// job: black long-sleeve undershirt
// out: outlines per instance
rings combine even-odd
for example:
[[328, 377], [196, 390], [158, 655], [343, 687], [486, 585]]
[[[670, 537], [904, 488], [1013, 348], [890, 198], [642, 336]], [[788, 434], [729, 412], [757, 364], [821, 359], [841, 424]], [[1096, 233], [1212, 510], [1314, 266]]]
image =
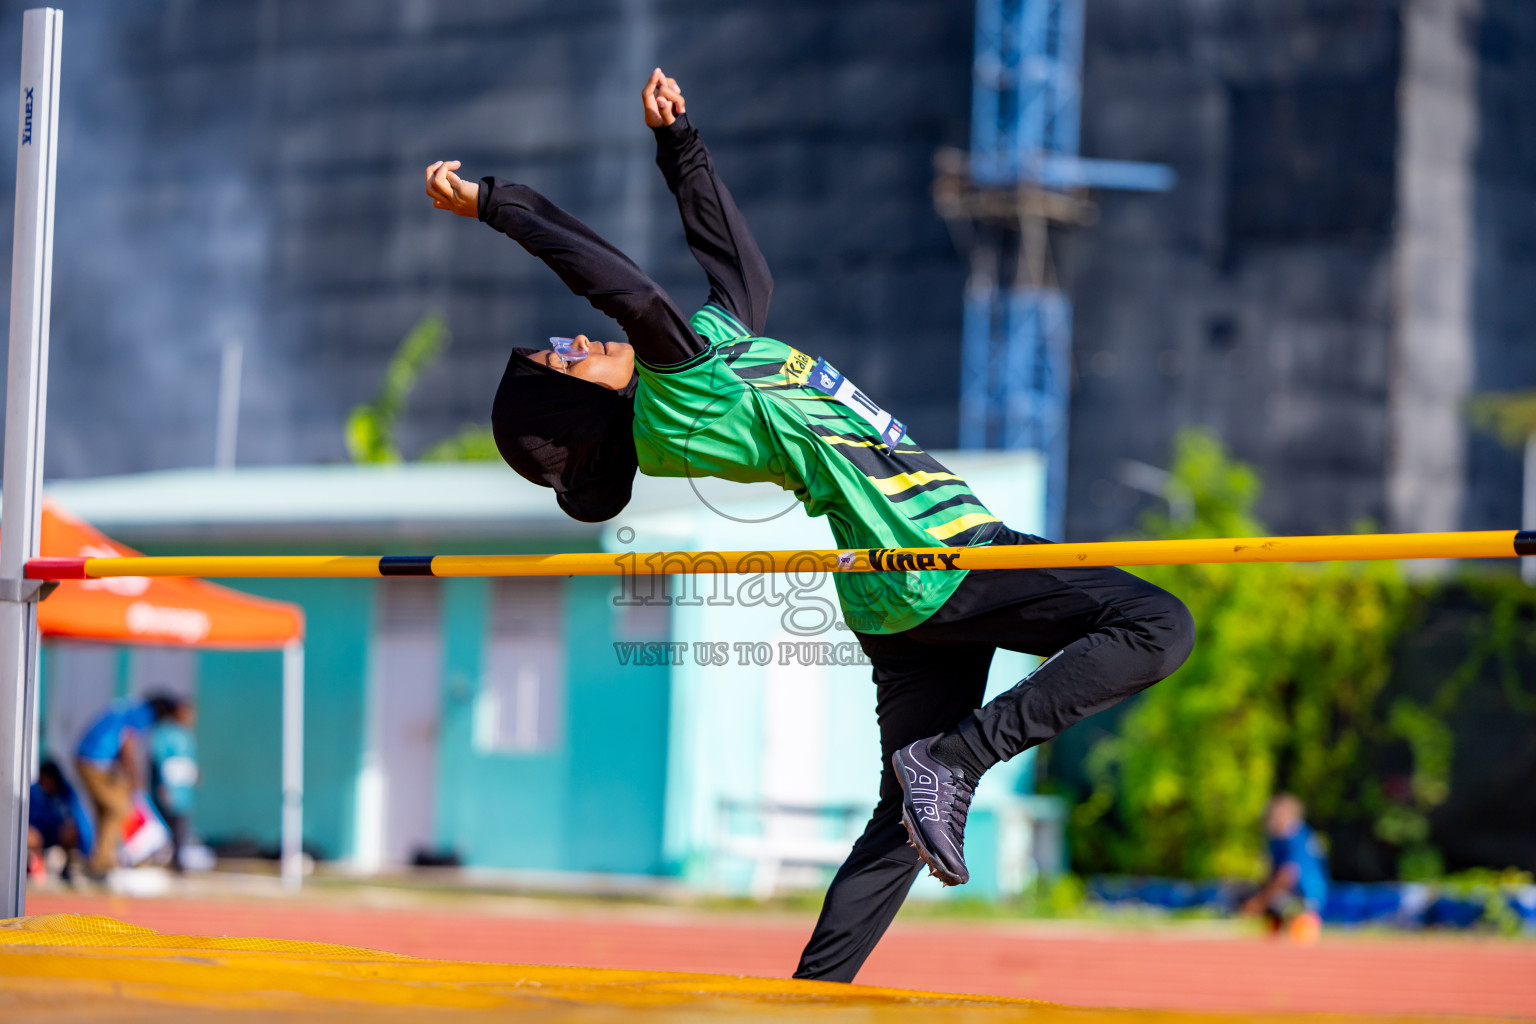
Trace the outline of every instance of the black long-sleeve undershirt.
[[690, 250], [710, 281], [709, 301], [736, 316], [756, 336], [765, 331], [773, 284], [768, 265], [734, 200], [715, 170], [707, 149], [686, 115], [680, 115], [672, 125], [653, 129], [657, 142], [657, 163], [671, 192], [675, 195]]
[[[617, 321], [641, 361], [660, 370], [690, 362], [707, 348], [665, 291], [630, 259], [586, 225], [529, 187], [487, 176], [479, 192], [479, 218], [516, 241], [550, 267], [573, 293], [586, 298], [593, 307]], [[658, 148], [657, 163], [677, 199], [689, 247], [711, 282], [710, 301], [733, 314], [757, 334], [765, 323], [772, 283], [766, 263], [730, 194], [716, 174], [706, 148], [684, 116], [672, 125], [655, 129]]]
[[527, 186], [489, 177], [482, 179], [479, 200], [479, 218], [513, 239], [551, 268], [574, 294], [586, 298], [593, 307], [617, 321], [642, 362], [660, 368], [681, 365], [704, 351], [705, 345], [663, 289], [620, 251], [570, 214]]

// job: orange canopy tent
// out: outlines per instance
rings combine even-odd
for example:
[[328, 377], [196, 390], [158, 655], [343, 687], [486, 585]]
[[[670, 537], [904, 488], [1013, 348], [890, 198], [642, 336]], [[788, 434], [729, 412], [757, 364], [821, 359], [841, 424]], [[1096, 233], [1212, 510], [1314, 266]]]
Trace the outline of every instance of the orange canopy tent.
[[[303, 611], [295, 605], [252, 596], [198, 579], [125, 577], [66, 581], [38, 607], [38, 623], [43, 636], [101, 640], [123, 643], [235, 648], [280, 648], [303, 637]], [[101, 557], [132, 556], [140, 553], [113, 541], [91, 526], [48, 501], [43, 507], [40, 541], [42, 557]]]
[[[304, 615], [299, 606], [245, 594], [201, 579], [127, 577], [65, 581], [36, 607], [39, 630], [44, 637], [81, 639], [130, 644], [235, 649], [283, 649], [282, 774], [282, 869], [285, 882], [296, 887], [299, 881], [302, 822], [303, 670]], [[45, 557], [99, 557], [132, 556], [140, 553], [116, 542], [52, 502], [43, 503], [39, 554]]]

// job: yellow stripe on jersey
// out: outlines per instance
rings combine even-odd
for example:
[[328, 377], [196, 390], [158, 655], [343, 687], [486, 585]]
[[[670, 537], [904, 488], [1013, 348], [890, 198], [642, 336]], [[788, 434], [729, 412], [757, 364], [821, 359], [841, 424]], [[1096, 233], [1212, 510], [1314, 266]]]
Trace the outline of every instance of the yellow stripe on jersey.
[[[833, 446], [840, 445], [851, 447], [885, 449], [885, 444], [881, 441], [873, 441], [854, 438], [846, 438], [841, 436], [829, 434], [822, 434], [818, 432], [818, 438]], [[894, 454], [913, 454], [922, 455], [927, 453], [920, 449], [896, 449]]]
[[868, 477], [884, 495], [889, 496], [930, 483], [951, 481], [964, 483], [959, 476], [951, 473], [934, 473], [923, 471], [899, 474], [886, 478]]
[[1000, 522], [998, 518], [987, 513], [981, 512], [969, 513], [949, 522], [933, 527], [928, 528], [924, 531], [938, 540], [943, 540], [960, 533], [975, 526], [987, 523]]
[[818, 434], [821, 440], [831, 445], [843, 445], [851, 447], [862, 447], [867, 448], [884, 447], [882, 442], [848, 438], [831, 434]]

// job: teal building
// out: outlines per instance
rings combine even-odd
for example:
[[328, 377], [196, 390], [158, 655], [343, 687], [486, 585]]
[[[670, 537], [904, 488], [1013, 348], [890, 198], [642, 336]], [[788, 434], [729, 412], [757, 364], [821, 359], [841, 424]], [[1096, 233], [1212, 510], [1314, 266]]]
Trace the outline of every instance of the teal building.
[[[624, 883], [663, 878], [718, 891], [762, 893], [821, 882], [862, 826], [875, 797], [880, 763], [869, 668], [841, 619], [826, 574], [655, 577], [645, 571], [644, 552], [826, 548], [835, 546], [824, 522], [807, 518], [789, 495], [767, 486], [640, 478], [626, 513], [600, 526], [572, 522], [539, 490], [497, 464], [417, 464], [178, 471], [57, 483], [50, 496], [118, 540], [150, 553], [527, 553], [592, 550], [636, 553], [631, 576], [532, 579], [223, 580], [245, 591], [299, 604], [307, 616], [304, 718], [305, 845], [358, 872], [391, 871], [451, 853], [470, 870], [572, 880], [589, 875]], [[197, 694], [203, 780], [197, 799], [197, 827], [206, 837], [276, 847], [280, 824], [281, 654], [53, 644], [44, 652], [44, 748], [65, 752], [93, 707], [114, 694], [171, 688]], [[1059, 861], [1050, 802], [1031, 796], [1028, 754], [990, 773], [979, 792], [971, 828], [972, 894], [1016, 890], [1033, 870]], [[1032, 453], [974, 453], [946, 456], [996, 513], [1021, 530], [1039, 530], [1041, 468]], [[1024, 656], [998, 653], [992, 688], [1010, 686], [1030, 668]]]

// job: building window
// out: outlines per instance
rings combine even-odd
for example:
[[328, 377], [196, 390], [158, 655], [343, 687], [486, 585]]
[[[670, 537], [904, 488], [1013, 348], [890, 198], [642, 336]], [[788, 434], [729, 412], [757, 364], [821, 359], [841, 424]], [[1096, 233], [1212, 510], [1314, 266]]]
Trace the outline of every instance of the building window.
[[1398, 159], [1398, 78], [1385, 69], [1359, 77], [1230, 86], [1229, 96], [1230, 150], [1227, 213], [1228, 242], [1240, 257], [1249, 247], [1322, 241], [1379, 240], [1391, 232], [1395, 208]]
[[153, 696], [170, 695], [188, 699], [196, 699], [197, 661], [198, 655], [195, 649], [180, 647], [136, 646], [131, 649], [130, 692], [134, 698], [141, 699]]
[[527, 754], [558, 748], [563, 722], [565, 685], [564, 630], [564, 580], [556, 578], [494, 579], [491, 586], [490, 626], [483, 675], [476, 702], [474, 729], [476, 749], [483, 752]]

